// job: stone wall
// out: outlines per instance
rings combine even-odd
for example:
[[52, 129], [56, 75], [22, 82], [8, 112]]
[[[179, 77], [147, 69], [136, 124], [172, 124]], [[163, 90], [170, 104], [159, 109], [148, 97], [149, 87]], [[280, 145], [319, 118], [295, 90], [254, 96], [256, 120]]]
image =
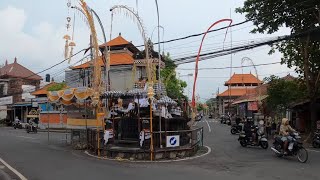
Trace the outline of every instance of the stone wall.
[[9, 80], [8, 91], [8, 96], [12, 95], [13, 97], [13, 103], [20, 102], [22, 101], [22, 95], [23, 91], [22, 89], [22, 85], [31, 85], [36, 87], [36, 90], [39, 89], [40, 85], [40, 80], [29, 80], [17, 78], [13, 78]]

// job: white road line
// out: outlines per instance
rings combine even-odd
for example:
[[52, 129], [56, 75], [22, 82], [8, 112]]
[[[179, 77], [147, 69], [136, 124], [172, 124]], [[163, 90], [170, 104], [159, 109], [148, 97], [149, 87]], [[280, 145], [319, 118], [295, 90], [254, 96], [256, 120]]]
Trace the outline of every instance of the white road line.
[[28, 139], [34, 139], [34, 140], [38, 138], [29, 137], [25, 136], [15, 136], [18, 137]]
[[207, 120], [205, 118], [205, 122], [206, 122], [209, 129], [209, 132], [211, 132], [211, 128]]
[[14, 173], [22, 180], [27, 180], [27, 178], [25, 177], [19, 172], [8, 164], [2, 159], [0, 157], [0, 162], [4, 165]]
[[308, 151], [320, 153], [320, 151], [315, 150], [311, 149], [307, 149]]

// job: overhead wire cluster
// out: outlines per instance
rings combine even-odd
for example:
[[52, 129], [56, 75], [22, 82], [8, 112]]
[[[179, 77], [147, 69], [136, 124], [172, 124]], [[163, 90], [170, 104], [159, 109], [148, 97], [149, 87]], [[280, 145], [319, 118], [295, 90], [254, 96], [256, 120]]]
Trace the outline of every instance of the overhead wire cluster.
[[[262, 46], [268, 45], [293, 38], [302, 36], [308, 33], [312, 32], [319, 31], [319, 27], [308, 31], [303, 32], [290, 35], [267, 38], [251, 39], [255, 41], [251, 42], [248, 40], [238, 41], [239, 43], [234, 44], [232, 47], [224, 45], [213, 49], [212, 48], [203, 51], [204, 53], [200, 55], [200, 61], [211, 59], [222, 56], [243, 51], [250, 49], [256, 48]], [[172, 59], [176, 65], [179, 65], [193, 62], [196, 57], [195, 52], [193, 56], [191, 51], [186, 51], [179, 56], [184, 55], [186, 56]], [[70, 58], [76, 56], [87, 49], [83, 49], [75, 53], [70, 57], [63, 60], [47, 68], [25, 78], [27, 79], [35, 75], [38, 75], [60, 65], [66, 61]], [[170, 43], [200, 36], [204, 34], [203, 32], [169, 40], [158, 42], [161, 44]], [[199, 41], [201, 40], [196, 40], [190, 42], [166, 48], [167, 50], [174, 49], [182, 49], [191, 47], [193, 46], [184, 46], [184, 45]], [[290, 7], [272, 12], [270, 14], [292, 9], [301, 4], [302, 4], [307, 2], [311, 0], [305, 0], [294, 5]], [[250, 66], [228, 67], [202, 68], [198, 70], [211, 69], [223, 69], [234, 68], [251, 67]], [[63, 69], [53, 73], [51, 77], [57, 77], [61, 76], [61, 73], [66, 70], [64, 67]], [[246, 20], [241, 22], [231, 25], [231, 27], [239, 26], [247, 23], [252, 20]], [[216, 32], [228, 28], [228, 26], [215, 29], [209, 31], [209, 33]], [[271, 63], [258, 64], [255, 66], [262, 66], [275, 64], [279, 64], [281, 62], [273, 62]], [[253, 26], [254, 25], [250, 25], [245, 27], [234, 30], [233, 31], [241, 30], [242, 29]], [[82, 60], [88, 56], [85, 56], [75, 63], [76, 64], [82, 61]], [[306, 10], [316, 7], [310, 7], [305, 9]], [[182, 70], [193, 70], [191, 69], [179, 69]], [[215, 37], [214, 35], [210, 38]], [[159, 43], [154, 43], [155, 45]], [[141, 47], [141, 45], [136, 47]]]

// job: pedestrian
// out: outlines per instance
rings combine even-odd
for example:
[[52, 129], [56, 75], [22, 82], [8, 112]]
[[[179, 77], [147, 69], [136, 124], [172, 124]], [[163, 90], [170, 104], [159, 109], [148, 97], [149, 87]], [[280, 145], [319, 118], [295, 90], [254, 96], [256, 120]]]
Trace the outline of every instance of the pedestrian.
[[273, 120], [272, 124], [271, 125], [271, 133], [273, 137], [276, 133], [277, 129], [277, 125], [275, 121]]
[[266, 131], [267, 137], [268, 139], [271, 135], [271, 118], [269, 117], [268, 116], [266, 126]]

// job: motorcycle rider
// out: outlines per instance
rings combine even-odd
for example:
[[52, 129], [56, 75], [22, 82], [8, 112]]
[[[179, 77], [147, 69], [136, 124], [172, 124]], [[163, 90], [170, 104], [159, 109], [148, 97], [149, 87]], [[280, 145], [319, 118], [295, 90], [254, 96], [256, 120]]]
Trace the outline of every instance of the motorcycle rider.
[[16, 124], [20, 123], [20, 121], [17, 115], [14, 122]]
[[283, 118], [282, 121], [282, 123], [280, 127], [279, 134], [280, 135], [282, 136], [281, 140], [283, 141], [284, 145], [283, 150], [284, 154], [285, 154], [289, 153], [287, 151], [289, 143], [289, 141], [291, 141], [290, 133], [296, 132], [297, 131], [293, 129], [289, 124], [289, 120], [287, 118]]
[[256, 134], [254, 126], [252, 125], [252, 121], [248, 119], [247, 119], [244, 126], [244, 129], [246, 136], [253, 138], [252, 139], [253, 144], [257, 143], [256, 142], [256, 137], [255, 132]]

